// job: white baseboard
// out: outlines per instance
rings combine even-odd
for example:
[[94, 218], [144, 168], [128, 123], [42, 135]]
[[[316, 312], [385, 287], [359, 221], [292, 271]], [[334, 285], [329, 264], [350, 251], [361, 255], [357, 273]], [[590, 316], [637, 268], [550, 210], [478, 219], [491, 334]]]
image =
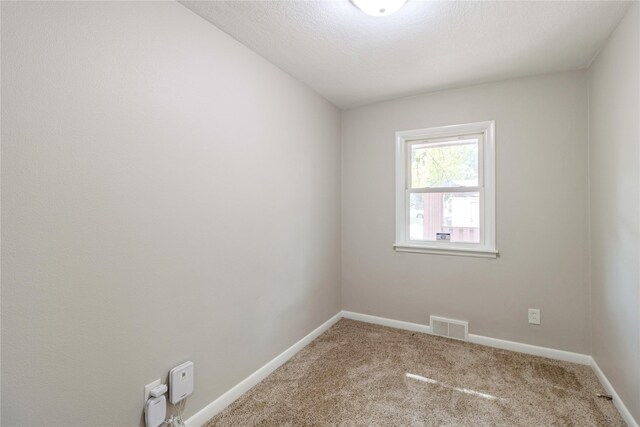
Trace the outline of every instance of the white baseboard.
[[[308, 344], [327, 330], [341, 318], [345, 318], [385, 326], [424, 333], [431, 333], [431, 326], [347, 311], [341, 311], [289, 348], [201, 410], [186, 420], [186, 427], [199, 427], [205, 423], [287, 361]], [[469, 334], [469, 341], [481, 345], [539, 356], [591, 366], [599, 380], [607, 392], [612, 395], [614, 404], [629, 427], [640, 427], [632, 416], [592, 357], [588, 355], [504, 340], [477, 335]]]
[[[548, 348], [544, 347], [509, 341], [472, 334], [469, 334], [469, 341], [477, 344], [518, 352], [559, 360], [586, 365], [591, 365], [591, 356], [583, 354]], [[342, 315], [346, 318], [395, 328], [427, 333], [431, 333], [430, 326], [369, 315], [365, 314], [343, 311]]]
[[423, 325], [409, 322], [390, 319], [376, 316], [352, 312], [342, 310], [342, 317], [353, 320], [385, 326], [401, 329], [431, 334], [431, 329], [429, 325]]
[[609, 394], [613, 397], [613, 402], [620, 414], [623, 419], [629, 427], [640, 427], [624, 404], [607, 378], [594, 359], [591, 356], [591, 366], [596, 375], [606, 391]]
[[262, 367], [198, 412], [189, 418], [185, 422], [186, 427], [200, 427], [230, 404], [257, 384], [292, 357], [308, 344], [327, 330], [342, 317], [342, 313], [340, 312], [331, 318]]
[[469, 334], [469, 341], [473, 343], [501, 349], [554, 359], [564, 361], [585, 365], [591, 365], [591, 356], [584, 354], [555, 349], [499, 339], [482, 336], [473, 334]]

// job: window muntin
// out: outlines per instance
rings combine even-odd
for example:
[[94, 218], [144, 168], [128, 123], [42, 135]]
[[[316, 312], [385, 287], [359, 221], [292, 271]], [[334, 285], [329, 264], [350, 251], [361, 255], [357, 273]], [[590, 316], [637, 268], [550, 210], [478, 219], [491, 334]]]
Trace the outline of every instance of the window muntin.
[[495, 257], [497, 253], [495, 249], [495, 154], [494, 121], [436, 128], [398, 132], [396, 150], [397, 185], [396, 208], [396, 250], [433, 253], [451, 253], [467, 255]]

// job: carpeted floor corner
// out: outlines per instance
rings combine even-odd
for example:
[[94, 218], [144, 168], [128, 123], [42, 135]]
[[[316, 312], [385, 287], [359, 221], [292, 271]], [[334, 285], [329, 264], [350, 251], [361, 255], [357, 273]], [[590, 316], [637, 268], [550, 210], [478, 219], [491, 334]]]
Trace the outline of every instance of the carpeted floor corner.
[[595, 396], [604, 391], [590, 367], [471, 344], [424, 334], [342, 319], [260, 383], [208, 422], [206, 426], [365, 426], [625, 426], [612, 402]]

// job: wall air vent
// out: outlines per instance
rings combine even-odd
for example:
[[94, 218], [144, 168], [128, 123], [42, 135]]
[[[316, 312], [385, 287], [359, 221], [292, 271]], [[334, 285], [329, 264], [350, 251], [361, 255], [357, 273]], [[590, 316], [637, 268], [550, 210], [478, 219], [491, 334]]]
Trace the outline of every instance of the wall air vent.
[[468, 341], [468, 322], [464, 321], [445, 318], [434, 316], [430, 316], [430, 325], [432, 334], [450, 338], [464, 341]]

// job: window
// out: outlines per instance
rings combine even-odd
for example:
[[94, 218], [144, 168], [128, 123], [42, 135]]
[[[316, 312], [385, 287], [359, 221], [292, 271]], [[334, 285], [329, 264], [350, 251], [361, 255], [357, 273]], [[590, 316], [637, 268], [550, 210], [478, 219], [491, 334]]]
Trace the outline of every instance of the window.
[[396, 242], [395, 246], [396, 251], [475, 256], [496, 258], [497, 254], [495, 243], [495, 122], [484, 122], [396, 132]]

